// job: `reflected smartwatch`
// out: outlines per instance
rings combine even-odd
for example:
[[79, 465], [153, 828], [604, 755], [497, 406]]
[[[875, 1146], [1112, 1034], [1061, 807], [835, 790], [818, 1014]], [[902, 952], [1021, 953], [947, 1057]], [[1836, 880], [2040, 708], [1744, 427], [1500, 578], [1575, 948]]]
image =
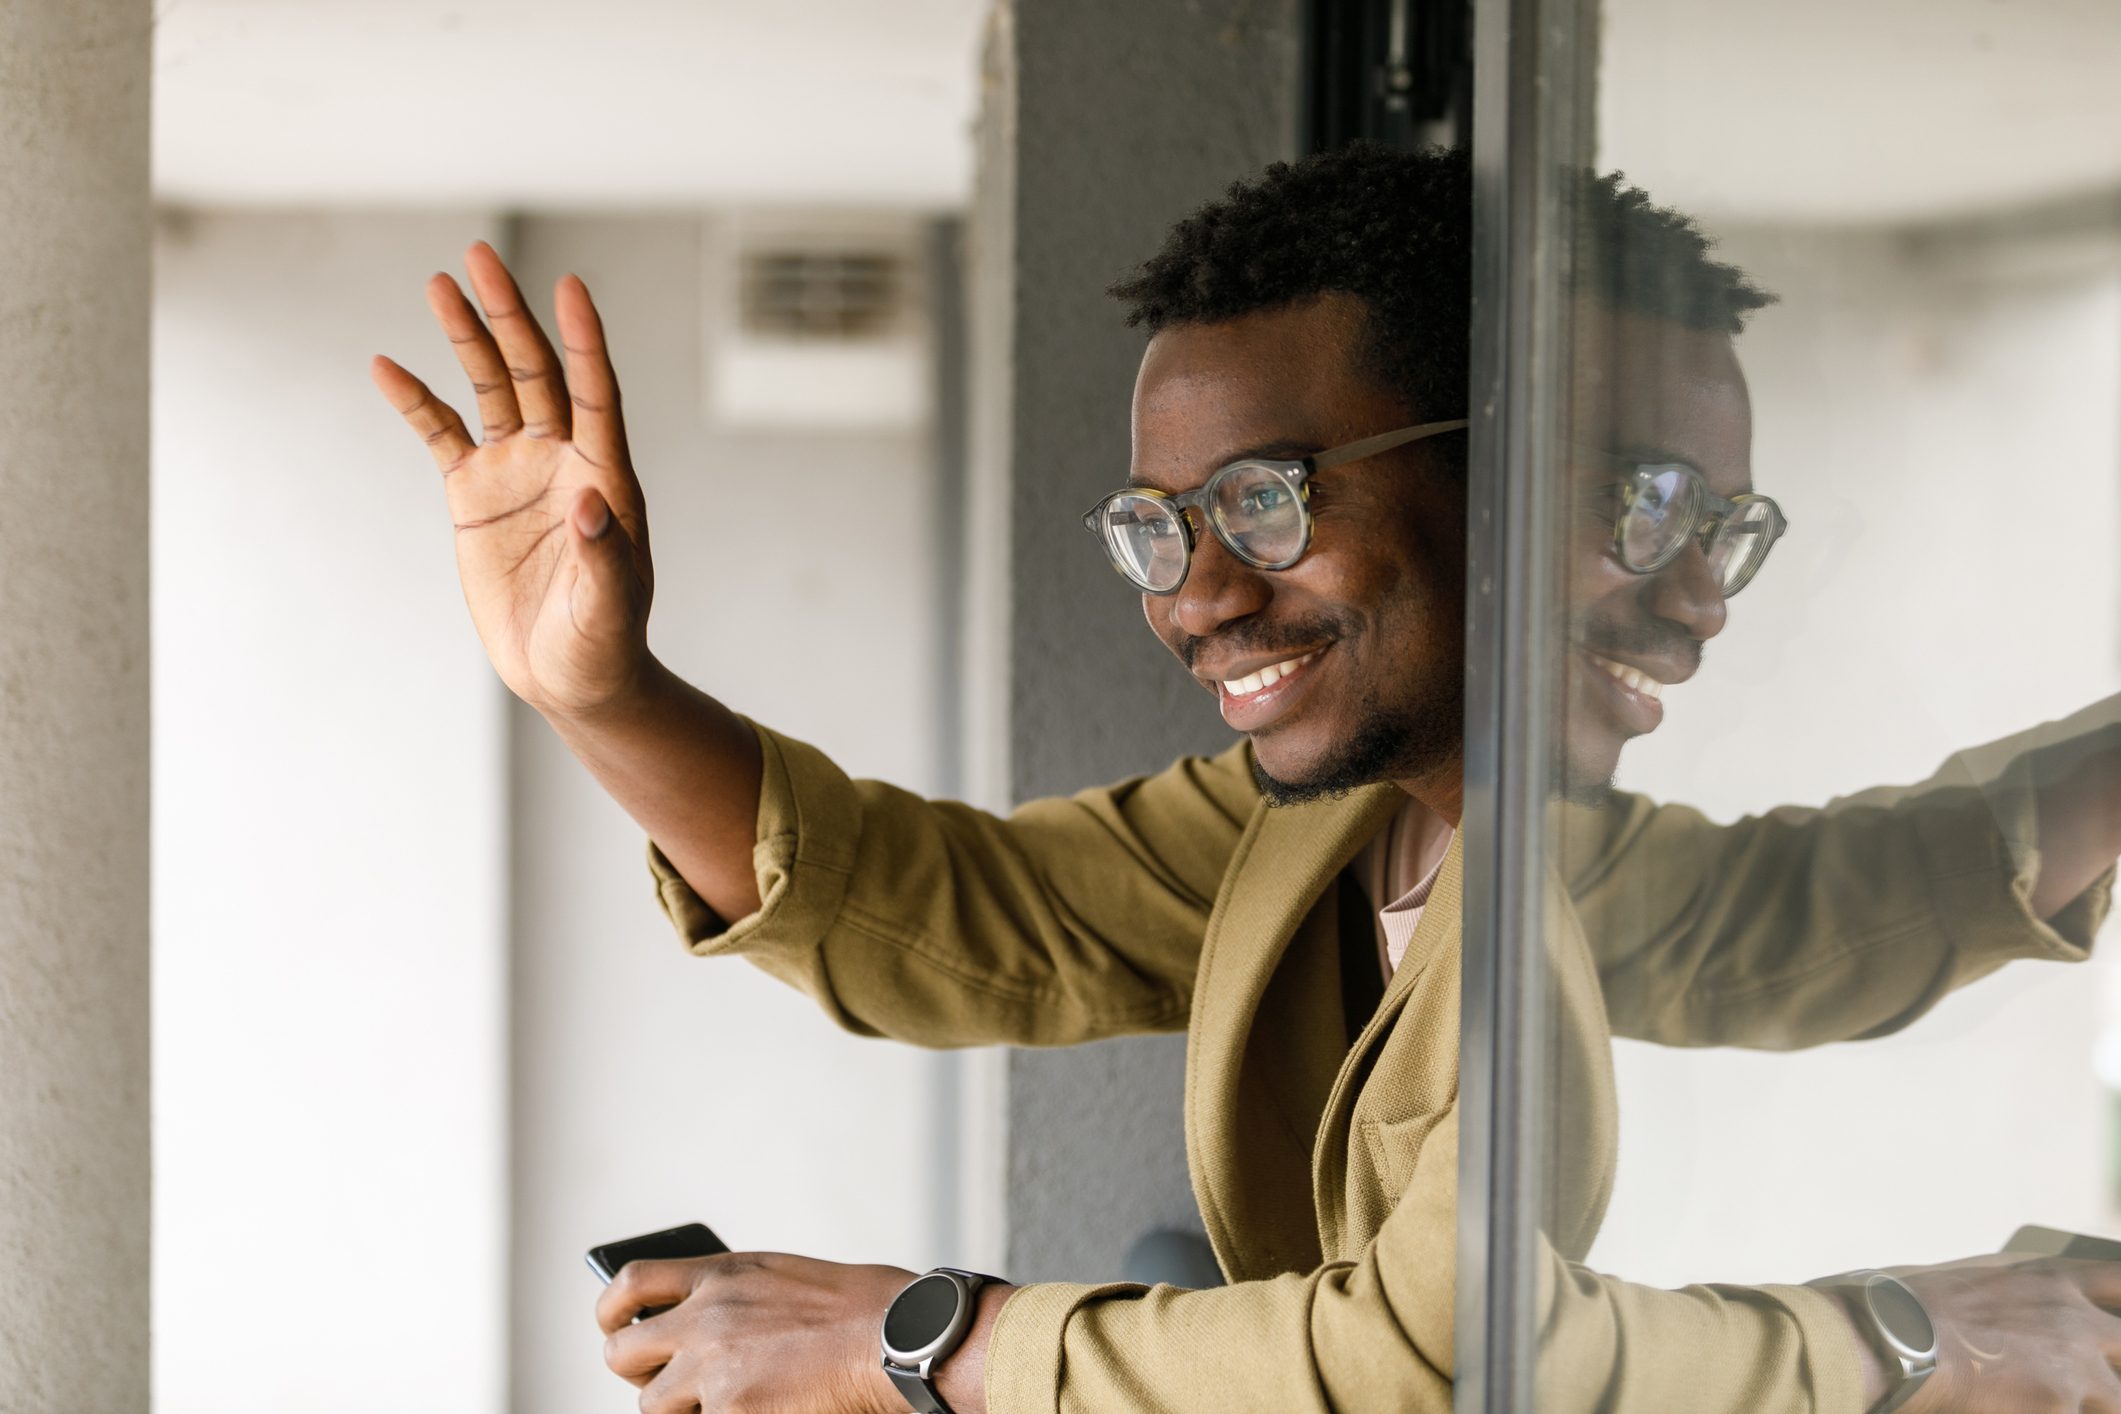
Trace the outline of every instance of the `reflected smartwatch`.
[[881, 1330], [882, 1368], [916, 1414], [954, 1414], [935, 1386], [933, 1368], [958, 1348], [973, 1322], [977, 1309], [977, 1292], [996, 1278], [952, 1268], [936, 1268], [915, 1279], [900, 1291], [886, 1311]]
[[1863, 1269], [1806, 1283], [1815, 1289], [1849, 1293], [1851, 1308], [1867, 1319], [1870, 1343], [1884, 1354], [1888, 1373], [1897, 1368], [1901, 1376], [1868, 1414], [1887, 1414], [1902, 1407], [1917, 1392], [1937, 1368], [1938, 1343], [1934, 1327], [1922, 1303], [1904, 1283], [1882, 1271]]

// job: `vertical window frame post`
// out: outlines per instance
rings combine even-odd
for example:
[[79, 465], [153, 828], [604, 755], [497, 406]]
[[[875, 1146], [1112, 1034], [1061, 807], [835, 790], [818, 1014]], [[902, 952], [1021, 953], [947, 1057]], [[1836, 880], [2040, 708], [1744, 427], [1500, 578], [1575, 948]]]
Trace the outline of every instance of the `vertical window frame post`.
[[1590, 164], [1596, 64], [1596, 0], [1474, 0], [1474, 293], [1469, 470], [1463, 975], [1454, 1408], [1461, 1414], [1533, 1414], [1535, 1399], [1539, 1231], [1546, 1185], [1548, 1119], [1542, 1082], [1549, 1031], [1544, 908], [1550, 861], [1546, 827], [1559, 746], [1554, 729], [1564, 645], [1553, 641], [1554, 610], [1563, 590], [1561, 492], [1555, 475], [1568, 409], [1574, 177]]

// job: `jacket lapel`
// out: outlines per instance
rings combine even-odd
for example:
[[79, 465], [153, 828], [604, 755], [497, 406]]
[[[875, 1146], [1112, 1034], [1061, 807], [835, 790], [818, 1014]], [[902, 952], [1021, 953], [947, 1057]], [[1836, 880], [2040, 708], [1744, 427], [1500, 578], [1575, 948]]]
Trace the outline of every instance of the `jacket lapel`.
[[1284, 808], [1260, 807], [1238, 847], [1204, 939], [1191, 1016], [1185, 1106], [1189, 1161], [1197, 1200], [1220, 1263], [1233, 1281], [1313, 1268], [1321, 1259], [1313, 1206], [1311, 1163], [1314, 1137], [1345, 1054], [1335, 879], [1405, 800], [1395, 786], [1375, 786], [1338, 800]]
[[[1322, 1114], [1312, 1156], [1312, 1183], [1317, 1205], [1316, 1220], [1321, 1250], [1338, 1258], [1350, 1244], [1349, 1158], [1352, 1126], [1358, 1100], [1416, 985], [1434, 968], [1450, 968], [1452, 974], [1436, 979], [1446, 985], [1441, 1000], [1452, 1013], [1447, 1052], [1433, 1050], [1412, 1059], [1420, 1074], [1391, 1076], [1397, 1091], [1427, 1091], [1425, 1107], [1439, 1113], [1455, 1102], [1457, 1075], [1456, 998], [1462, 922], [1462, 834], [1452, 840], [1415, 931], [1374, 1015], [1344, 1056]], [[1364, 1212], [1357, 1226], [1370, 1227], [1382, 1220], [1382, 1212]]]

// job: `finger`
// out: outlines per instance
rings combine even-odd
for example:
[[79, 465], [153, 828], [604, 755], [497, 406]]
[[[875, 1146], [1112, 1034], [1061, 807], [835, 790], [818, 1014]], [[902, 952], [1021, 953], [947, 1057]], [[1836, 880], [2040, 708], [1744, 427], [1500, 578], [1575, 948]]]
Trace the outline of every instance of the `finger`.
[[467, 253], [467, 268], [475, 291], [500, 348], [521, 411], [524, 434], [535, 438], [571, 436], [571, 410], [560, 366], [545, 335], [525, 303], [518, 286], [493, 248], [483, 241], [474, 244]]
[[476, 448], [458, 414], [449, 405], [436, 398], [423, 382], [387, 357], [379, 355], [372, 360], [371, 377], [377, 388], [426, 444], [443, 474], [448, 475]]
[[623, 1266], [599, 1297], [596, 1308], [599, 1325], [607, 1336], [625, 1327], [645, 1308], [678, 1304], [690, 1295], [701, 1263], [700, 1259], [644, 1260], [630, 1262]]
[[675, 1367], [667, 1366], [645, 1386], [639, 1400], [639, 1408], [643, 1414], [701, 1414], [702, 1407], [694, 1390], [689, 1387], [690, 1382]]
[[676, 1341], [666, 1321], [652, 1319], [622, 1327], [606, 1336], [604, 1351], [605, 1363], [612, 1372], [638, 1387], [644, 1385], [668, 1364], [676, 1349]]
[[2057, 1259], [2062, 1269], [2080, 1288], [2091, 1303], [2110, 1312], [2121, 1313], [2121, 1263], [2072, 1259]]
[[577, 631], [590, 639], [607, 639], [626, 633], [632, 620], [633, 567], [630, 544], [607, 503], [594, 489], [582, 488], [568, 512], [569, 531], [579, 571], [569, 596], [570, 617]]
[[439, 272], [426, 285], [426, 298], [474, 389], [483, 426], [483, 440], [491, 441], [508, 436], [523, 428], [523, 420], [506, 364], [492, 335], [454, 279]]
[[573, 438], [577, 451], [600, 470], [613, 471], [629, 466], [617, 380], [611, 364], [600, 316], [582, 280], [571, 274], [561, 278], [555, 289], [556, 320], [565, 357], [566, 378], [573, 414]]

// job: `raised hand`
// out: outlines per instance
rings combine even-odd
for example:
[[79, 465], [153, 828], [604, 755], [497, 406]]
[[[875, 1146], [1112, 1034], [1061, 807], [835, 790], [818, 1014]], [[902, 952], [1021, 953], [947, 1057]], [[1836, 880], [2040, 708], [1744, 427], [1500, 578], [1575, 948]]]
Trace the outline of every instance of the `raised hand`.
[[428, 446], [443, 477], [463, 591], [477, 631], [497, 671], [511, 691], [547, 716], [587, 717], [627, 696], [649, 668], [645, 627], [653, 585], [643, 498], [627, 449], [618, 390], [599, 317], [584, 284], [571, 274], [558, 282], [555, 301], [564, 368], [498, 254], [483, 241], [471, 247], [465, 261], [484, 321], [452, 278], [439, 273], [427, 283], [427, 300], [471, 382], [483, 427], [475, 443], [457, 412], [396, 362], [378, 355], [370, 370], [377, 387]]

